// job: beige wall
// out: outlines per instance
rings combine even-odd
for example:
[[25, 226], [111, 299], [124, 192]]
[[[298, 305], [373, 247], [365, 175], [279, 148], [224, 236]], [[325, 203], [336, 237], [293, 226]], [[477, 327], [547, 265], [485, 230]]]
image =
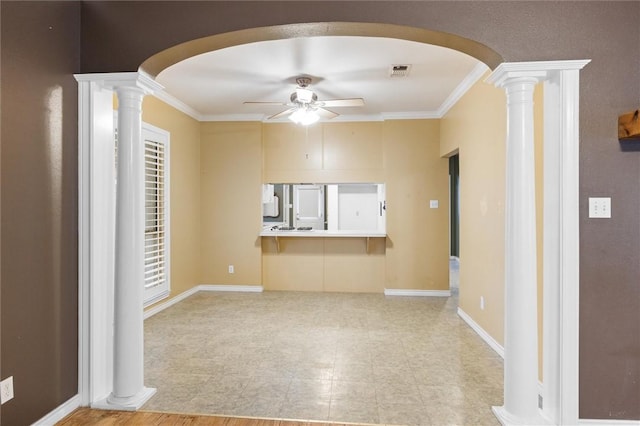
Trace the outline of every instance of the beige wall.
[[[460, 154], [460, 295], [459, 306], [499, 343], [503, 345], [504, 313], [504, 248], [505, 229], [504, 214], [506, 153], [505, 149], [506, 129], [506, 98], [503, 90], [484, 83], [483, 78], [471, 88], [459, 102], [446, 114], [441, 123], [441, 155], [446, 156], [456, 152]], [[534, 96], [537, 225], [538, 285], [538, 297], [540, 354], [542, 352], [542, 295], [543, 173], [543, 99], [542, 86], [538, 84]], [[480, 309], [480, 296], [485, 299], [485, 310]], [[540, 373], [542, 364], [540, 355]]]
[[[202, 265], [200, 279], [202, 284], [229, 285], [261, 285], [261, 243], [259, 235], [261, 226], [262, 136], [261, 132], [262, 124], [258, 122], [210, 122], [201, 124], [201, 156], [200, 160], [201, 180], [202, 225], [200, 229]], [[228, 271], [228, 265], [234, 265], [235, 273], [231, 275]]]
[[[299, 183], [384, 182], [382, 122], [357, 122], [353, 123], [326, 123], [305, 127], [284, 123], [264, 124], [264, 183]], [[332, 291], [353, 292], [383, 292], [385, 285], [385, 246], [382, 240], [372, 238], [368, 252], [365, 238], [280, 238], [280, 252], [276, 248], [273, 238], [264, 238], [262, 246], [263, 284], [266, 290]]]
[[170, 185], [171, 269], [171, 298], [200, 284], [200, 225], [200, 123], [196, 120], [151, 96], [146, 96], [143, 105], [143, 121], [170, 132]]
[[382, 182], [384, 178], [382, 122], [360, 122], [338, 123], [323, 123], [306, 127], [285, 123], [264, 124], [264, 183], [275, 183], [315, 182], [320, 183], [361, 182]]
[[[447, 160], [440, 157], [439, 120], [403, 120], [379, 122], [327, 123], [307, 128], [286, 124], [263, 124], [255, 122], [222, 122], [199, 123], [160, 101], [150, 97], [145, 102], [145, 121], [171, 132], [172, 296], [201, 284], [262, 285], [268, 290], [301, 290], [367, 292], [382, 292], [384, 288], [438, 290], [448, 289], [448, 184]], [[279, 254], [272, 239], [258, 237], [261, 227], [260, 186], [261, 182], [384, 182], [387, 186], [387, 240], [371, 239], [368, 250], [365, 238], [281, 239]], [[431, 199], [439, 200], [440, 209], [429, 209]], [[234, 265], [235, 274], [228, 273], [228, 265]]]
[[380, 293], [384, 290], [385, 248], [382, 239], [371, 239], [368, 253], [365, 238], [280, 238], [280, 252], [277, 252], [273, 238], [264, 238], [262, 243], [263, 253], [263, 283], [266, 290], [326, 291], [331, 292], [376, 292]]
[[[448, 288], [447, 250], [448, 242], [448, 225], [447, 162], [439, 157], [439, 122], [434, 120], [412, 120], [357, 123], [330, 123], [305, 128], [287, 124], [269, 124], [238, 122], [199, 123], [155, 98], [148, 97], [144, 106], [144, 120], [171, 133], [172, 297], [199, 284], [264, 285], [265, 289], [367, 292], [381, 292], [386, 288], [439, 290]], [[265, 182], [386, 182], [388, 240], [372, 239], [367, 252], [366, 239], [281, 239], [281, 251], [277, 254], [273, 240], [258, 238], [261, 227], [260, 183]], [[429, 199], [439, 199], [440, 209], [428, 209]], [[228, 265], [234, 265], [235, 274], [228, 274]]]
[[[279, 253], [273, 240], [265, 238], [262, 244], [263, 284], [269, 290], [346, 291], [353, 292], [382, 292], [385, 288], [435, 290], [448, 289], [448, 162], [439, 156], [439, 124], [437, 120], [400, 120], [380, 122], [326, 123], [306, 128], [285, 124], [264, 124], [264, 181], [274, 183], [314, 182], [319, 183], [354, 182], [386, 182], [387, 202], [387, 242], [372, 238], [368, 253], [364, 238], [281, 239]], [[429, 209], [429, 199], [437, 199], [440, 203], [440, 209]]]
[[[446, 156], [457, 149], [460, 156], [460, 308], [502, 345], [503, 341], [504, 291], [504, 224], [506, 105], [504, 90], [483, 83], [481, 78], [446, 115], [441, 121], [441, 154]], [[480, 297], [484, 297], [485, 309], [480, 310]]]
[[[386, 281], [384, 285], [388, 288], [442, 290], [449, 289], [449, 225], [448, 160], [441, 158], [439, 154], [440, 128], [439, 120], [397, 120], [385, 122], [383, 130], [384, 148], [384, 164], [387, 199], [387, 230]], [[429, 206], [430, 200], [438, 200], [439, 208], [432, 210]]]

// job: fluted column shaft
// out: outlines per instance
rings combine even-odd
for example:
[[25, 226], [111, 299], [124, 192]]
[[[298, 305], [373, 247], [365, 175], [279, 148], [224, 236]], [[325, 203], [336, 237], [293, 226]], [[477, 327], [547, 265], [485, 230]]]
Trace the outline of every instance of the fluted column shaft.
[[118, 127], [116, 204], [115, 269], [113, 388], [106, 402], [124, 409], [137, 409], [156, 391], [144, 387], [143, 287], [144, 281], [144, 142], [142, 138], [142, 102], [146, 92], [136, 85], [124, 85], [114, 87], [118, 97]]
[[507, 136], [506, 197], [505, 295], [506, 299], [505, 310], [505, 394], [504, 407], [507, 412], [521, 418], [535, 418], [538, 413], [537, 373], [538, 369], [537, 293], [536, 223], [533, 100], [533, 92], [538, 79], [525, 77], [509, 79], [503, 83], [507, 94], [508, 123]]

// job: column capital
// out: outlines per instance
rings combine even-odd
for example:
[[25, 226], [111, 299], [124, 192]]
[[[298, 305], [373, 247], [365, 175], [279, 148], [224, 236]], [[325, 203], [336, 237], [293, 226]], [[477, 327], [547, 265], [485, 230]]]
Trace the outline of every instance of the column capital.
[[152, 94], [163, 91], [164, 87], [158, 83], [151, 77], [143, 72], [139, 71], [137, 72], [111, 73], [102, 73], [76, 74], [75, 77], [78, 82], [88, 81], [97, 83], [103, 88], [115, 90], [126, 87], [133, 88], [137, 88], [141, 90], [146, 94]]
[[519, 62], [506, 62], [501, 64], [487, 77], [485, 81], [498, 87], [505, 87], [514, 80], [527, 79], [533, 79], [539, 82], [543, 81], [549, 78], [552, 73], [559, 71], [580, 70], [592, 60], [588, 60], [545, 61]]
[[526, 66], [523, 64], [530, 65], [530, 63], [502, 63], [489, 75], [485, 81], [498, 87], [504, 88], [515, 81], [521, 82], [524, 81], [529, 81], [534, 84], [544, 80], [547, 76], [547, 71], [536, 67]]

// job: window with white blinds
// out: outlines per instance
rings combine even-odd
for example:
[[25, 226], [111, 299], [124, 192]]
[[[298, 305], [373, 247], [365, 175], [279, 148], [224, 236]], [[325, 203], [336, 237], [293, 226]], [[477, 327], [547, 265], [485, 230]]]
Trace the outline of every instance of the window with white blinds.
[[169, 295], [169, 221], [168, 217], [169, 209], [169, 157], [169, 136], [167, 132], [144, 123], [142, 134], [144, 142], [145, 182], [145, 254], [144, 258], [145, 264], [144, 293], [145, 306]]
[[[144, 143], [144, 185], [145, 191], [144, 268], [145, 272], [144, 281], [144, 306], [148, 306], [168, 296], [170, 291], [170, 249], [169, 240], [170, 234], [169, 223], [169, 147], [170, 135], [167, 131], [143, 122], [142, 127], [142, 136]], [[118, 129], [115, 127], [115, 174], [117, 187], [117, 169]], [[118, 123], [117, 112], [114, 112], [114, 123]]]

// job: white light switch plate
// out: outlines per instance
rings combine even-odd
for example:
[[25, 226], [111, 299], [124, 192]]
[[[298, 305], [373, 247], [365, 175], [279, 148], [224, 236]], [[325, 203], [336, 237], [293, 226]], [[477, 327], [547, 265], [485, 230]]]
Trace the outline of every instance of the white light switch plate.
[[439, 203], [438, 200], [430, 200], [430, 208], [434, 209], [439, 207]]
[[589, 218], [611, 218], [611, 197], [589, 197]]
[[3, 404], [8, 401], [14, 398], [13, 380], [13, 376], [11, 376], [0, 382], [0, 403]]

